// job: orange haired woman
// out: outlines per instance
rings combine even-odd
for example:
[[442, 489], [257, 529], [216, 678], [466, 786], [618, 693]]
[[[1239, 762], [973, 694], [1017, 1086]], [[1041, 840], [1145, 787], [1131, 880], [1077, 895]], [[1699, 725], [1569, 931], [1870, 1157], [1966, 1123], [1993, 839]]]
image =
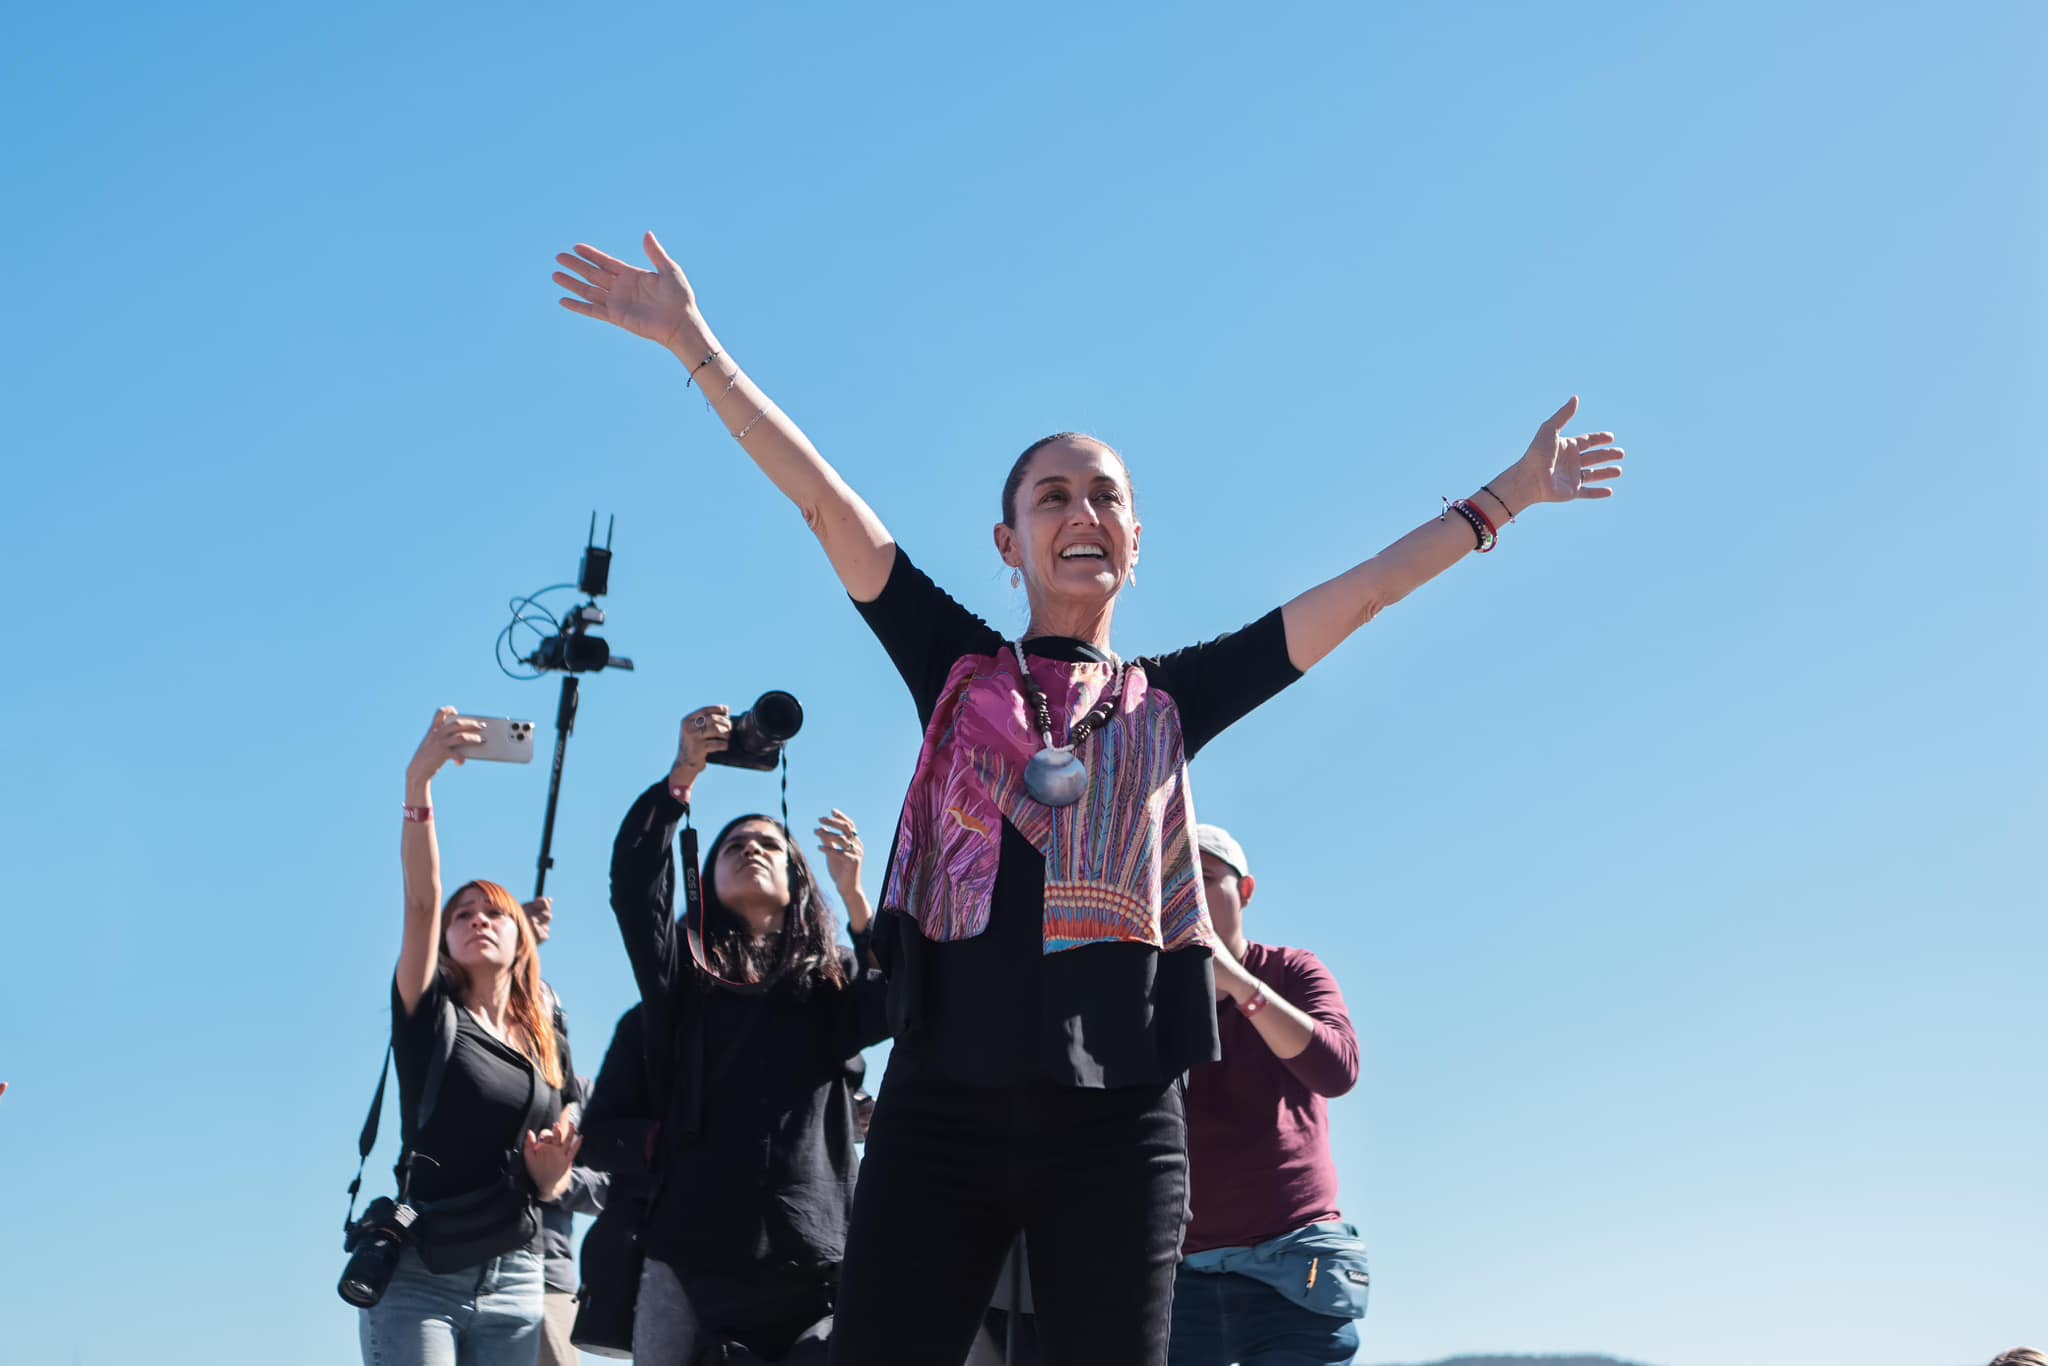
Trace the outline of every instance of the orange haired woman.
[[402, 849], [405, 898], [404, 934], [393, 986], [392, 1037], [401, 1103], [400, 1187], [419, 1214], [388, 1286], [377, 1304], [361, 1311], [360, 1332], [364, 1361], [389, 1366], [534, 1366], [539, 1352], [545, 1297], [537, 1204], [562, 1194], [581, 1141], [572, 1118], [563, 1117], [562, 1089], [573, 1074], [542, 990], [537, 937], [525, 912], [504, 886], [482, 881], [467, 882], [443, 903], [431, 790], [433, 775], [482, 741], [480, 724], [443, 707], [407, 768]]

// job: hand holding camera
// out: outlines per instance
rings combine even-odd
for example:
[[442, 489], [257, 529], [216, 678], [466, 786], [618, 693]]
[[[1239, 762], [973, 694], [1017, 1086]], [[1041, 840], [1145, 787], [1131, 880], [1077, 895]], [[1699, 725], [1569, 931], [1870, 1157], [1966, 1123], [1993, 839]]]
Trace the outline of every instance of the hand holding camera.
[[669, 778], [672, 785], [687, 789], [710, 763], [760, 771], [771, 771], [781, 758], [784, 744], [801, 730], [804, 711], [794, 695], [772, 690], [761, 695], [752, 707], [736, 715], [720, 704], [697, 709], [683, 719], [677, 757]]
[[703, 773], [713, 755], [726, 749], [730, 742], [732, 724], [729, 709], [722, 705], [712, 705], [692, 711], [682, 721], [677, 754], [670, 776], [671, 785], [687, 788]]

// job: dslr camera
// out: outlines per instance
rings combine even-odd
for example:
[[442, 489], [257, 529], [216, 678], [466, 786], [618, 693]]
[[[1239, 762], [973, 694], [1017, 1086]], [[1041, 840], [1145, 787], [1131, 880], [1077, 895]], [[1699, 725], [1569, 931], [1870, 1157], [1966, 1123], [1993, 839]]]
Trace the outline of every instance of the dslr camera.
[[341, 1299], [362, 1309], [377, 1305], [387, 1288], [419, 1211], [410, 1205], [380, 1195], [367, 1206], [362, 1217], [347, 1228], [343, 1249], [350, 1254], [337, 1287]]
[[771, 690], [761, 695], [752, 707], [732, 716], [728, 749], [707, 754], [708, 762], [760, 771], [775, 769], [785, 743], [799, 732], [803, 723], [803, 710], [797, 699], [787, 691]]

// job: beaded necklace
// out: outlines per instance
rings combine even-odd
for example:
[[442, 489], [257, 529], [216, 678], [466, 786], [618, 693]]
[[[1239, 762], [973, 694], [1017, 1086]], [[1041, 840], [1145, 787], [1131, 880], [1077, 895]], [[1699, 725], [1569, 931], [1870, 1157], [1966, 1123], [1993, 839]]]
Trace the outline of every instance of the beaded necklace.
[[1025, 786], [1031, 797], [1048, 806], [1063, 807], [1077, 803], [1087, 790], [1089, 776], [1087, 767], [1075, 751], [1111, 719], [1122, 693], [1127, 666], [1113, 659], [1110, 681], [1093, 708], [1071, 725], [1066, 746], [1054, 745], [1049, 701], [1030, 674], [1021, 641], [1009, 642], [1018, 664], [1021, 689], [1034, 714], [1042, 749], [1030, 758], [1025, 771]]

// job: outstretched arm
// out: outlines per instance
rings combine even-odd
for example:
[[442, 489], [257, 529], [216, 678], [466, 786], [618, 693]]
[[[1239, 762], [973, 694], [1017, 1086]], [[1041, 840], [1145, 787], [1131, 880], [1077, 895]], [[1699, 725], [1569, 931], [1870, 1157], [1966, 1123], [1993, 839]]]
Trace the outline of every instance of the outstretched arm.
[[[1427, 522], [1363, 563], [1289, 601], [1283, 609], [1289, 659], [1305, 672], [1376, 615], [1475, 550], [1475, 530], [1461, 515], [1455, 513]], [[1566, 437], [1562, 430], [1579, 408], [1576, 395], [1540, 427], [1524, 456], [1467, 500], [1497, 528], [1538, 504], [1610, 497], [1614, 491], [1603, 482], [1619, 477], [1624, 451], [1612, 445], [1613, 434], [1605, 432]]]
[[894, 542], [876, 514], [821, 455], [800, 428], [727, 356], [700, 311], [693, 287], [650, 231], [642, 246], [654, 269], [642, 270], [583, 243], [556, 258], [562, 268], [551, 278], [572, 296], [560, 299], [562, 306], [660, 344], [677, 357], [722, 422], [769, 479], [795, 504], [824, 548], [842, 584], [855, 600], [868, 603], [881, 594], [893, 562]]
[[451, 759], [461, 765], [465, 752], [482, 741], [482, 723], [458, 715], [455, 707], [440, 707], [406, 771], [405, 789], [406, 819], [402, 829], [401, 854], [404, 884], [404, 930], [394, 983], [408, 1017], [414, 1012], [437, 972], [441, 925], [441, 885], [438, 844], [433, 821], [431, 782], [436, 772]]

